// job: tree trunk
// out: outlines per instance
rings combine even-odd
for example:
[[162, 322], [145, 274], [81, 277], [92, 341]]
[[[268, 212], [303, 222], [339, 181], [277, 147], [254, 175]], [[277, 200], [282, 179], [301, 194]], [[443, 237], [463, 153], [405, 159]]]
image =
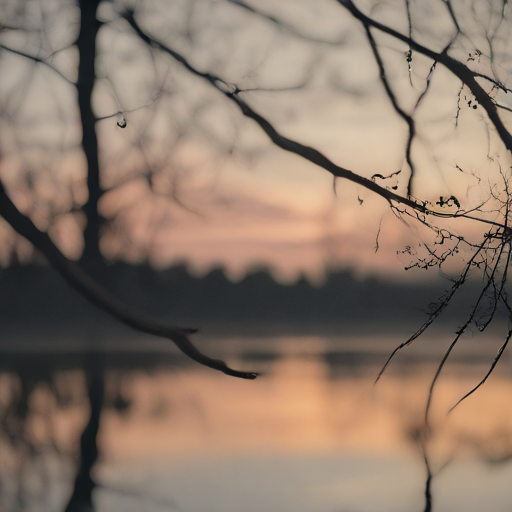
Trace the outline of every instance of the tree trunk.
[[101, 261], [102, 257], [99, 248], [99, 239], [101, 223], [101, 218], [98, 211], [98, 203], [102, 193], [100, 186], [99, 173], [98, 144], [95, 128], [96, 119], [92, 110], [91, 97], [95, 80], [96, 39], [100, 24], [96, 17], [99, 0], [80, 0], [81, 17], [80, 32], [77, 42], [79, 53], [79, 68], [77, 89], [79, 106], [83, 131], [82, 140], [82, 146], [86, 157], [88, 170], [87, 183], [89, 194], [88, 200], [84, 207], [87, 220], [87, 224], [84, 234], [85, 249], [81, 260], [89, 266]]

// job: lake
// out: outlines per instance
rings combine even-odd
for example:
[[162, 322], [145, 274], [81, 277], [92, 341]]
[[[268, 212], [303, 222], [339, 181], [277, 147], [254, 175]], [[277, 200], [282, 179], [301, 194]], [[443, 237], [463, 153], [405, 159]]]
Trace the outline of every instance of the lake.
[[[62, 511], [73, 482], [80, 431], [88, 418], [83, 364], [103, 364], [106, 372], [106, 396], [99, 437], [101, 456], [95, 471], [95, 503], [99, 512], [137, 511], [232, 512], [246, 511], [341, 512], [423, 511], [427, 472], [421, 448], [426, 399], [436, 367], [452, 337], [448, 331], [435, 331], [401, 352], [376, 386], [374, 380], [393, 347], [403, 340], [397, 335], [351, 336], [198, 337], [198, 344], [206, 353], [226, 359], [231, 366], [263, 373], [256, 381], [238, 380], [188, 362], [167, 342], [135, 335], [108, 341], [48, 336], [13, 338], [3, 344], [0, 380], [0, 407], [3, 429], [0, 445], [1, 511]], [[512, 407], [512, 362], [506, 353], [487, 383], [447, 416], [448, 410], [484, 376], [502, 340], [496, 335], [464, 338], [442, 373], [435, 390], [430, 418], [430, 431], [425, 446], [432, 473], [433, 511], [509, 511], [512, 503]]]

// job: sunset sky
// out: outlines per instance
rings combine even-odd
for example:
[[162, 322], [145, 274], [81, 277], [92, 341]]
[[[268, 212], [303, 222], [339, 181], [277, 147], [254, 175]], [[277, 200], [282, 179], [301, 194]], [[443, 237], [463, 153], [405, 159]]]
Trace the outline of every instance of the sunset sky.
[[[232, 278], [238, 279], [250, 268], [267, 266], [283, 281], [294, 279], [302, 272], [317, 280], [326, 267], [351, 267], [361, 274], [400, 276], [411, 258], [396, 253], [425, 236], [414, 226], [399, 222], [382, 199], [351, 183], [333, 180], [327, 172], [270, 144], [268, 138], [254, 122], [244, 118], [236, 106], [202, 79], [191, 75], [169, 57], [143, 46], [117, 12], [123, 4], [101, 4], [98, 15], [105, 23], [100, 31], [96, 64], [97, 82], [93, 96], [105, 193], [100, 210], [110, 223], [101, 243], [105, 256], [134, 262], [148, 260], [158, 268], [186, 260], [200, 274], [221, 264]], [[335, 163], [367, 177], [403, 172], [386, 183], [404, 195], [410, 170], [405, 160], [406, 125], [393, 109], [378, 76], [378, 69], [360, 23], [335, 2], [254, 2], [254, 10], [282, 21], [282, 25], [227, 1], [204, 1], [166, 4], [156, 1], [137, 5], [137, 22], [186, 57], [197, 69], [214, 73], [245, 91], [240, 96], [287, 137], [320, 150]], [[3, 44], [28, 53], [36, 51], [63, 75], [9, 52], [1, 52], [2, 65], [12, 71], [0, 84], [4, 117], [0, 126], [5, 137], [0, 175], [14, 201], [59, 243], [68, 256], [77, 258], [81, 251], [80, 229], [84, 222], [79, 212], [66, 213], [85, 201], [85, 164], [79, 145], [81, 136], [74, 88], [62, 78], [76, 80], [76, 49], [71, 44], [76, 36], [77, 10], [72, 4], [58, 10], [58, 2], [49, 2], [46, 25], [34, 13], [32, 23], [42, 23], [49, 35], [44, 41], [32, 37], [25, 40], [10, 32], [1, 35]], [[488, 129], [482, 111], [469, 105], [470, 97], [445, 69], [438, 67], [431, 81], [429, 93], [415, 113], [418, 135], [411, 147], [414, 167], [413, 196], [432, 201], [453, 195], [468, 209], [487, 198], [502, 148]], [[431, 61], [414, 54], [410, 76], [403, 45], [376, 34], [391, 85], [403, 109], [410, 113], [425, 87]], [[417, 36], [437, 49], [453, 30], [445, 11], [433, 9], [429, 14], [437, 23], [424, 24], [420, 5], [416, 7]], [[389, 4], [389, 10], [375, 9], [375, 16], [403, 31], [408, 30], [402, 5]], [[482, 73], [493, 72], [506, 78], [505, 61], [498, 58], [491, 67], [485, 50], [469, 64]], [[486, 50], [481, 34], [476, 34], [471, 41], [454, 44], [453, 53], [464, 61], [476, 45]], [[12, 237], [3, 226], [0, 258], [5, 264]], [[124, 130], [117, 126], [120, 110], [128, 123]], [[18, 251], [23, 259], [28, 254], [22, 243]]]

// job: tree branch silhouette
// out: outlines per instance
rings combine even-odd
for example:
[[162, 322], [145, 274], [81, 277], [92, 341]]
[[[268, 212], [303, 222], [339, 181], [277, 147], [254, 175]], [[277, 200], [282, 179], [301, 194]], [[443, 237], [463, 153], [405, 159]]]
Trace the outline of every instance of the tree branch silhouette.
[[0, 49], [7, 51], [13, 54], [24, 58], [33, 61], [34, 63], [41, 64], [51, 70], [55, 73], [61, 78], [67, 82], [72, 85], [77, 85], [70, 80], [64, 75], [56, 68], [45, 59], [35, 56], [31, 55], [27, 53], [7, 46], [3, 44], [0, 44]]
[[200, 364], [222, 372], [228, 375], [245, 379], [253, 379], [257, 377], [257, 373], [239, 371], [229, 368], [223, 361], [210, 358], [198, 350], [187, 337], [197, 329], [182, 328], [152, 319], [124, 303], [112, 295], [88, 275], [75, 263], [64, 256], [54, 244], [46, 233], [39, 231], [30, 219], [19, 212], [7, 195], [4, 188], [0, 185], [0, 215], [10, 224], [13, 229], [32, 243], [42, 253], [68, 284], [93, 304], [128, 326], [145, 333], [169, 339], [186, 355]]
[[367, 16], [359, 10], [351, 0], [337, 0], [343, 6], [357, 19], [365, 26], [373, 27], [407, 44], [415, 51], [424, 55], [441, 64], [455, 75], [464, 84], [468, 87], [475, 97], [476, 101], [484, 108], [490, 121], [494, 126], [498, 134], [508, 151], [512, 151], [512, 136], [507, 129], [499, 116], [495, 103], [475, 79], [482, 76], [480, 74], [470, 70], [467, 66], [447, 54], [447, 48], [441, 53], [436, 52], [418, 43], [412, 38], [404, 35], [388, 26], [378, 22]]
[[220, 92], [239, 107], [243, 115], [254, 120], [267, 135], [275, 145], [286, 151], [293, 153], [328, 171], [336, 178], [342, 178], [362, 186], [387, 200], [390, 204], [395, 203], [402, 204], [424, 214], [445, 218], [452, 218], [463, 217], [484, 223], [505, 228], [503, 224], [485, 219], [466, 215], [463, 211], [455, 213], [446, 213], [433, 210], [428, 208], [425, 202], [419, 202], [407, 197], [397, 194], [386, 188], [379, 185], [374, 181], [335, 164], [319, 151], [312, 147], [304, 145], [281, 135], [268, 120], [253, 110], [239, 95], [243, 92], [236, 85], [232, 84], [217, 76], [208, 72], [201, 72], [191, 65], [183, 56], [160, 41], [146, 33], [135, 20], [133, 11], [126, 11], [121, 14], [128, 22], [142, 41], [154, 48], [158, 48], [172, 57], [191, 73], [207, 81]]

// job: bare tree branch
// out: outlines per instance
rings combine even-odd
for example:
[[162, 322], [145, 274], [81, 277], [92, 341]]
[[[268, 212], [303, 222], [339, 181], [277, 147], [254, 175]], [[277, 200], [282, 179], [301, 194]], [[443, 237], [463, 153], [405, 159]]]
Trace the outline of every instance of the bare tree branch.
[[472, 389], [465, 395], [450, 409], [448, 413], [450, 413], [463, 401], [471, 395], [481, 387], [487, 380], [495, 368], [500, 359], [504, 352], [512, 336], [512, 331], [510, 329], [504, 342], [500, 347], [492, 364], [488, 371], [482, 380]]
[[392, 360], [399, 351], [405, 347], [413, 343], [417, 338], [423, 334], [426, 330], [439, 316], [445, 309], [455, 294], [465, 282], [476, 258], [488, 243], [489, 239], [487, 237], [480, 245], [477, 250], [466, 264], [464, 270], [454, 284], [439, 306], [429, 316], [429, 317], [414, 334], [405, 341], [395, 348], [380, 371], [375, 381], [375, 385], [382, 376]]
[[393, 202], [405, 205], [421, 213], [446, 218], [466, 217], [476, 221], [485, 223], [504, 228], [503, 224], [475, 217], [470, 217], [462, 213], [449, 214], [432, 210], [426, 207], [425, 203], [421, 203], [395, 193], [388, 189], [380, 186], [373, 181], [335, 164], [317, 150], [282, 136], [272, 125], [269, 121], [254, 111], [240, 96], [241, 92], [236, 85], [227, 82], [221, 78], [207, 72], [202, 72], [193, 67], [184, 57], [161, 42], [150, 36], [140, 28], [135, 19], [133, 11], [127, 11], [122, 15], [130, 24], [138, 36], [146, 43], [168, 54], [181, 64], [191, 73], [207, 81], [230, 100], [237, 104], [244, 116], [254, 120], [278, 147], [295, 154], [323, 168], [336, 177], [343, 178], [366, 188], [387, 200], [390, 204]]
[[486, 292], [493, 282], [493, 278], [497, 271], [504, 249], [504, 245], [501, 245], [499, 254], [497, 258], [491, 274], [485, 284], [479, 296], [477, 301], [463, 326], [456, 332], [456, 336], [445, 353], [438, 367], [430, 387], [425, 412], [425, 423], [428, 424], [428, 417], [432, 400], [435, 385], [446, 362], [454, 347], [455, 347], [459, 340], [473, 320], [481, 302], [484, 297]]
[[499, 116], [496, 106], [493, 101], [485, 91], [478, 83], [475, 78], [478, 74], [470, 70], [467, 66], [448, 55], [446, 51], [438, 53], [418, 43], [413, 39], [400, 33], [393, 29], [370, 18], [361, 12], [351, 0], [338, 0], [338, 2], [350, 11], [354, 17], [366, 25], [373, 27], [401, 41], [410, 46], [414, 50], [440, 63], [444, 66], [456, 76], [468, 87], [475, 97], [476, 101], [483, 107], [487, 114], [489, 119], [496, 129], [507, 150], [512, 152], [512, 136], [506, 128]]
[[412, 197], [412, 180], [414, 176], [414, 167], [411, 158], [411, 148], [415, 133], [415, 124], [413, 118], [404, 111], [399, 105], [395, 95], [391, 88], [387, 79], [385, 69], [375, 41], [371, 33], [369, 25], [365, 24], [366, 33], [379, 69], [380, 79], [393, 106], [398, 115], [405, 121], [408, 127], [408, 137], [406, 145], [406, 160], [410, 168], [410, 174], [407, 186], [407, 197]]
[[0, 214], [17, 232], [28, 240], [45, 255], [49, 262], [61, 275], [67, 282], [72, 287], [93, 304], [127, 325], [139, 331], [170, 339], [186, 355], [200, 364], [222, 372], [228, 375], [248, 379], [256, 379], [257, 373], [237, 371], [230, 368], [221, 360], [212, 359], [200, 352], [188, 339], [188, 335], [197, 331], [193, 329], [176, 327], [153, 319], [128, 306], [113, 296], [99, 284], [88, 276], [78, 265], [65, 257], [53, 243], [47, 234], [38, 230], [29, 218], [21, 214], [9, 198], [0, 184]]
[[57, 74], [63, 79], [67, 82], [72, 85], [77, 85], [70, 80], [65, 76], [56, 68], [44, 59], [36, 56], [33, 56], [24, 52], [9, 47], [3, 44], [0, 44], [0, 48], [4, 50], [14, 54], [25, 58], [39, 64], [43, 64]]
[[227, 0], [227, 1], [244, 9], [256, 15], [273, 23], [282, 30], [285, 30], [294, 36], [314, 43], [337, 46], [341, 44], [347, 39], [343, 36], [336, 40], [331, 40], [319, 39], [305, 34], [299, 31], [290, 25], [252, 6], [241, 0]]

